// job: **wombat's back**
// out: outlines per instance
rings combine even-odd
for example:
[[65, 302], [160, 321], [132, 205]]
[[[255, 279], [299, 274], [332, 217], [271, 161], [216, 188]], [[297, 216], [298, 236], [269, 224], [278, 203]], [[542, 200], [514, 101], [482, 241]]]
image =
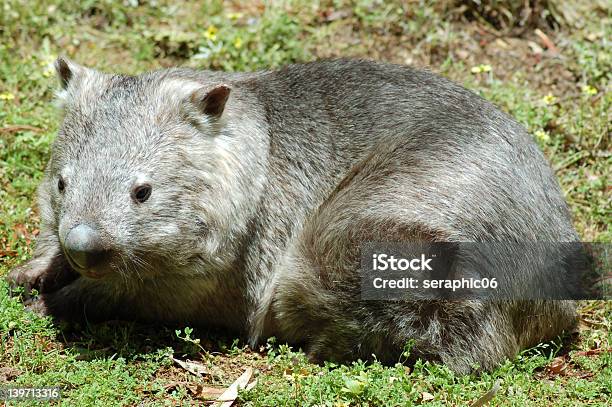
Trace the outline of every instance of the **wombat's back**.
[[[264, 75], [248, 84], [265, 109], [268, 122], [272, 155], [281, 165], [270, 173], [281, 183], [300, 184], [308, 193], [304, 203], [318, 205], [347, 173], [370, 154], [380, 154], [385, 147], [403, 152], [395, 155], [392, 171], [411, 178], [417, 196], [429, 198], [424, 216], [436, 217], [459, 237], [467, 240], [558, 241], [577, 241], [561, 190], [544, 156], [523, 127], [489, 102], [460, 86], [429, 72], [402, 66], [367, 61], [338, 60], [290, 66]], [[312, 186], [297, 182], [299, 178], [317, 180]]]

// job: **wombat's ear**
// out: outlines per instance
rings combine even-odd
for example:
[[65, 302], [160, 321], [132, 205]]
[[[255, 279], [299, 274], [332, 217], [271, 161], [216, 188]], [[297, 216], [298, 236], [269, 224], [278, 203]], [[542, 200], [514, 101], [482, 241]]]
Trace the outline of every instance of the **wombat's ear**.
[[223, 112], [231, 90], [229, 86], [222, 84], [216, 86], [212, 89], [208, 88], [202, 88], [193, 92], [191, 96], [191, 102], [197, 107], [199, 111], [207, 115], [215, 117], [219, 117]]
[[70, 82], [77, 76], [82, 73], [84, 69], [83, 67], [75, 63], [64, 57], [61, 56], [57, 58], [54, 64], [55, 68], [62, 90], [66, 90]]

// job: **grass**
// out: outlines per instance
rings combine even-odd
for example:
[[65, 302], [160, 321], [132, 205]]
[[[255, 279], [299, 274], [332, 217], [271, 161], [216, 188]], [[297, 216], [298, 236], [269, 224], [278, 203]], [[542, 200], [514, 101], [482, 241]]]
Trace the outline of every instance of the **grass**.
[[[173, 3], [162, 1], [49, 1], [27, 4], [14, 0], [6, 0], [0, 18], [0, 276], [31, 256], [39, 221], [33, 200], [60, 118], [51, 103], [56, 84], [50, 64], [55, 56], [63, 53], [82, 63], [102, 69], [133, 73], [173, 65], [230, 70], [246, 70], [275, 67], [291, 62], [338, 56], [367, 57], [428, 67], [461, 83], [510, 112], [531, 131], [554, 168], [574, 216], [576, 228], [584, 240], [611, 243], [610, 152], [610, 75], [612, 71], [610, 10], [600, 1], [542, 2], [525, 22], [515, 16], [524, 2], [495, 2], [499, 7], [476, 7], [470, 2], [408, 2], [330, 1], [318, 3], [292, 1], [269, 4], [229, 2]], [[580, 331], [572, 339], [539, 345], [483, 376], [456, 376], [443, 366], [419, 362], [410, 369], [403, 366], [383, 367], [379, 363], [317, 366], [308, 363], [301, 352], [271, 341], [259, 350], [250, 350], [229, 335], [181, 327], [158, 327], [118, 322], [82, 327], [56, 327], [46, 319], [25, 312], [18, 299], [9, 296], [6, 284], [0, 281], [0, 386], [62, 386], [62, 402], [68, 405], [198, 404], [212, 398], [213, 389], [228, 387], [248, 366], [255, 367], [258, 385], [239, 396], [243, 405], [467, 405], [482, 396], [499, 378], [501, 389], [492, 401], [496, 405], [608, 405], [612, 398], [611, 303], [600, 301], [582, 303]], [[169, 357], [199, 361], [205, 371], [199, 375], [189, 374]]]

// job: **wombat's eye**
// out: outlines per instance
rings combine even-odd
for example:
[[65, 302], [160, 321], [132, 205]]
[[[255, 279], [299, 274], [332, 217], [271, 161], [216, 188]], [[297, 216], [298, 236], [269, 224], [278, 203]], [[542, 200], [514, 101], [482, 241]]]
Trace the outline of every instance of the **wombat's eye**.
[[65, 188], [65, 184], [63, 179], [60, 175], [60, 177], [57, 185], [59, 192], [64, 192]]
[[151, 195], [152, 191], [152, 189], [151, 185], [147, 184], [143, 184], [134, 188], [132, 192], [132, 198], [135, 202], [139, 203], [143, 203], [148, 200]]

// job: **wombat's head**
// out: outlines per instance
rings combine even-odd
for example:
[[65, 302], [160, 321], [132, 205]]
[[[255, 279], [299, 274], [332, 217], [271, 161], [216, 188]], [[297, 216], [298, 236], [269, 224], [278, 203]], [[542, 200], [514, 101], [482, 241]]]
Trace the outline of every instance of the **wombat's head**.
[[169, 70], [131, 76], [105, 74], [60, 58], [55, 63], [61, 86], [58, 97], [64, 116], [40, 190], [39, 201], [43, 225], [55, 234], [63, 254], [75, 270], [87, 277], [136, 277], [188, 270], [206, 271], [230, 260], [232, 244], [244, 230], [260, 185], [258, 169], [263, 159], [251, 142], [259, 133], [253, 115], [242, 108], [244, 102], [235, 96], [227, 83], [210, 80], [187, 70]]

